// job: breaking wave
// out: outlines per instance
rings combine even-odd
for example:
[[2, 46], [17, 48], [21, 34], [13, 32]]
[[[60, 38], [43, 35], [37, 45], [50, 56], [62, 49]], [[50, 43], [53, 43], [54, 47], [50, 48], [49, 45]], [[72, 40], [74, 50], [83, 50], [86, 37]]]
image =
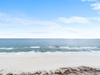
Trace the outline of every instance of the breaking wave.
[[0, 52], [32, 52], [30, 51], [35, 52], [91, 52], [95, 51], [99, 52], [100, 51], [100, 47], [92, 46], [87, 47], [83, 47], [79, 46], [81, 47], [73, 46], [30, 46], [28, 47], [0, 47]]
[[1, 47], [0, 50], [10, 50], [15, 49], [13, 47], [5, 48], [6, 47]]

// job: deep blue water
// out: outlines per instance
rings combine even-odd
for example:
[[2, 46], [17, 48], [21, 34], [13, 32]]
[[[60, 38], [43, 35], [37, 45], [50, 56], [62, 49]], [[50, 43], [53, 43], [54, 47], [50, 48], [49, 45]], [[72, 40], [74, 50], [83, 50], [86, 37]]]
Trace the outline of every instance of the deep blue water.
[[29, 51], [38, 52], [77, 52], [86, 51], [90, 52], [95, 51], [100, 51], [100, 39], [0, 39], [0, 52], [31, 52]]

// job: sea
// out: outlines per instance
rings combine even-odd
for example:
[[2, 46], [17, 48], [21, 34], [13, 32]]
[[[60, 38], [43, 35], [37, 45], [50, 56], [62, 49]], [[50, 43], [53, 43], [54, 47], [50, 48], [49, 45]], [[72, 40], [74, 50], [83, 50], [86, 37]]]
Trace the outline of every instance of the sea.
[[45, 52], [100, 52], [100, 39], [2, 39], [4, 38], [0, 39], [0, 53], [10, 53], [14, 52], [12, 53], [25, 52], [38, 52], [36, 53], [40, 52], [44, 53]]

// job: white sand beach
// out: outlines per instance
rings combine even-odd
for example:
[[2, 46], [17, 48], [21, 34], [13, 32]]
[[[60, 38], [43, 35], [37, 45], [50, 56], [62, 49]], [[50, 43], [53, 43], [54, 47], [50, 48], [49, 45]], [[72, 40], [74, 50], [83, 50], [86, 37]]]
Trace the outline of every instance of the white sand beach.
[[56, 69], [62, 67], [70, 67], [85, 66], [95, 67], [99, 68], [100, 66], [100, 53], [90, 52], [84, 52], [74, 53], [76, 52], [72, 53], [34, 53], [31, 52], [27, 53], [1, 53], [0, 56], [0, 67], [1, 71], [3, 69], [2, 73], [3, 71], [4, 73], [11, 72], [23, 72], [23, 71], [27, 72], [31, 72], [39, 70], [48, 70], [46, 71]]

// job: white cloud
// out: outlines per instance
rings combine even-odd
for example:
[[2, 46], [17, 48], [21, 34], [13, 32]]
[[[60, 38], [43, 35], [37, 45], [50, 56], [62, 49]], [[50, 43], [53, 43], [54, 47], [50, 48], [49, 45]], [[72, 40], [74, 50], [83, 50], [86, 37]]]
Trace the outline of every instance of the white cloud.
[[45, 21], [33, 20], [24, 19], [18, 18], [15, 18], [8, 20], [8, 22], [20, 24], [25, 25], [46, 25], [47, 26], [58, 25], [56, 22], [52, 21]]
[[[65, 29], [61, 28], [62, 29], [59, 28], [55, 30], [50, 29], [52, 30], [48, 33], [44, 33], [46, 34], [42, 33], [41, 34], [35, 33], [37, 34], [31, 33], [22, 33], [20, 32], [15, 34], [14, 32], [10, 33], [3, 33], [5, 32], [1, 33], [0, 31], [0, 38], [100, 38], [100, 35], [99, 30], [96, 29], [90, 30], [89, 29], [87, 30], [82, 29], [84, 30], [81, 29], [81, 32], [79, 29], [71, 28], [66, 29], [68, 28]], [[74, 32], [75, 30], [77, 30], [77, 32]], [[72, 31], [74, 31], [72, 32], [69, 31], [71, 30]]]
[[95, 10], [99, 10], [100, 12], [100, 2], [96, 2], [96, 3], [91, 4], [91, 7]]
[[100, 0], [82, 0], [82, 2], [93, 2], [89, 5], [91, 6], [93, 10], [97, 10], [99, 13], [100, 15]]
[[42, 29], [38, 30], [32, 30], [31, 32], [27, 31], [29, 32], [25, 31], [24, 32], [20, 31], [22, 32], [19, 31], [15, 32], [17, 31], [10, 32], [12, 31], [4, 31], [0, 30], [0, 38], [69, 38], [73, 36], [74, 37], [73, 38], [77, 36], [74, 36], [77, 32], [80, 32], [80, 30], [75, 28], [71, 28], [59, 27], [50, 27], [49, 26], [45, 27], [45, 28], [41, 30]]
[[58, 18], [58, 21], [65, 23], [89, 23], [89, 19], [85, 17], [81, 17], [75, 16], [74, 17], [70, 17], [68, 18], [62, 17]]
[[92, 18], [91, 19], [91, 20], [100, 22], [100, 17], [94, 17]]
[[82, 0], [82, 2], [91, 2], [96, 1], [98, 0]]
[[0, 13], [0, 21], [2, 21], [6, 23], [13, 24], [26, 25], [36, 25], [49, 26], [54, 26], [52, 27], [57, 26], [61, 25], [59, 23], [59, 22], [63, 24], [66, 23], [70, 24], [73, 23], [78, 23], [83, 24], [90, 23], [89, 18], [77, 16], [70, 17], [64, 18], [66, 17], [59, 17], [59, 18], [55, 20], [47, 21], [43, 20], [45, 21], [37, 20], [32, 20], [27, 18], [13, 17], [7, 15], [2, 13]]
[[12, 17], [2, 13], [0, 13], [0, 21], [6, 22], [11, 24], [15, 24], [26, 25], [42, 25], [46, 26], [44, 25], [50, 26], [54, 25], [57, 26], [58, 24], [56, 22], [52, 21], [46, 21], [32, 20], [24, 18], [14, 17]]
[[[100, 17], [92, 17], [90, 18], [77, 16], [73, 16], [68, 18], [69, 17], [59, 17], [58, 19], [51, 21], [53, 20], [48, 21], [32, 20], [24, 18], [22, 18], [7, 16], [7, 15], [2, 13], [2, 15], [0, 12], [0, 21], [3, 20], [1, 21], [7, 22], [4, 24], [6, 24], [9, 26], [5, 27], [7, 26], [5, 25], [4, 28], [2, 28], [3, 26], [0, 26], [0, 34], [0, 38], [93, 38], [100, 37], [100, 32], [99, 34], [100, 30], [99, 29], [95, 29], [97, 28], [91, 26], [90, 30], [89, 27], [85, 29], [80, 26], [78, 27], [77, 25], [76, 27], [74, 26], [75, 27], [69, 26], [72, 24], [79, 23], [79, 25], [84, 24], [84, 25], [88, 25], [92, 22], [93, 24], [91, 25], [95, 25], [95, 24], [94, 20], [95, 21], [99, 22], [100, 21]], [[16, 26], [11, 26], [12, 28], [11, 27], [10, 29], [10, 25], [14, 25]], [[0, 25], [3, 23], [1, 22], [0, 22]], [[35, 26], [33, 25], [37, 25], [37, 26]], [[38, 25], [42, 25], [40, 26], [38, 26]], [[68, 26], [65, 25], [67, 24]], [[85, 27], [87, 26], [82, 26]]]
[[0, 17], [5, 16], [7, 14], [1, 13], [0, 12]]

